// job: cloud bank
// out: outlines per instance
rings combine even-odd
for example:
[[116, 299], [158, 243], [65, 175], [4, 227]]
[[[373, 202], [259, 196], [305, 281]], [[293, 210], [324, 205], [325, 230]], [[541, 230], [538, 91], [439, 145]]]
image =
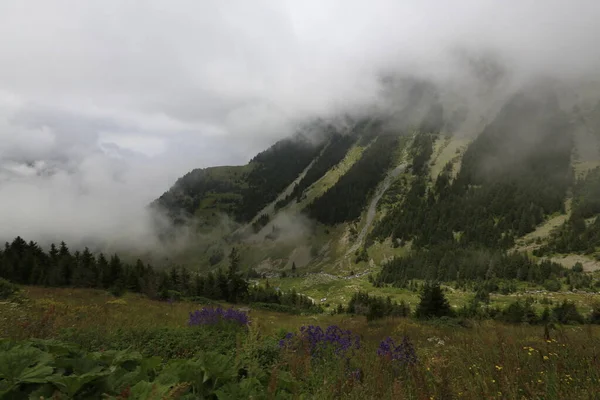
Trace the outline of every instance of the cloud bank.
[[[600, 64], [600, 49], [595, 42], [600, 35], [600, 5], [595, 1], [522, 1], [509, 4], [498, 0], [421, 1], [242, 1], [65, 1], [8, 0], [0, 3], [0, 239], [8, 240], [18, 235], [37, 240], [49, 237], [79, 242], [104, 240], [121, 241], [125, 245], [152, 243], [149, 218], [143, 207], [167, 189], [178, 177], [194, 167], [243, 163], [277, 139], [289, 134], [297, 122], [310, 117], [364, 109], [382, 101], [381, 78], [391, 74], [429, 79], [477, 104], [483, 99], [499, 98], [533, 77], [546, 76], [570, 81], [596, 79]], [[496, 75], [501, 81], [489, 86]]]

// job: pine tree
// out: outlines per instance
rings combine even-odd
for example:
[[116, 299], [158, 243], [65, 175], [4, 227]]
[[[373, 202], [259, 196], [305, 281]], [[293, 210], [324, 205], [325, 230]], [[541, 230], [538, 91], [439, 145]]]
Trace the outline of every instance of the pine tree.
[[96, 283], [96, 287], [106, 289], [110, 287], [110, 276], [109, 265], [107, 260], [103, 253], [98, 254], [97, 266], [98, 272], [98, 277]]
[[247, 283], [241, 276], [238, 272], [239, 268], [240, 257], [238, 252], [236, 248], [232, 248], [229, 257], [230, 263], [227, 277], [228, 285], [227, 290], [229, 295], [226, 297], [230, 302], [235, 303], [245, 296], [247, 293]]
[[108, 276], [105, 281], [108, 285], [109, 288], [113, 287], [118, 291], [116, 292], [123, 290], [125, 284], [124, 280], [123, 271], [123, 266], [121, 261], [118, 255], [114, 254], [111, 258], [109, 264], [108, 272]]
[[439, 283], [431, 283], [427, 282], [423, 287], [420, 298], [420, 302], [416, 308], [415, 315], [418, 318], [428, 318], [435, 317], [450, 316], [453, 314], [450, 305], [441, 288]]

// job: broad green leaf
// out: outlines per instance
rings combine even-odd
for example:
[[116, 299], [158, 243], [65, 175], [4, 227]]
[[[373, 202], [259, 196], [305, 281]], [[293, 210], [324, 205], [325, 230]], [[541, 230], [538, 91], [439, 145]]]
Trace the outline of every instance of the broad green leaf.
[[126, 369], [119, 367], [107, 377], [106, 381], [110, 389], [115, 392], [118, 392], [124, 388], [132, 386], [136, 384], [141, 381], [148, 380], [148, 376], [142, 368], [138, 366], [134, 371], [127, 371]]
[[149, 357], [142, 360], [141, 365], [142, 369], [146, 372], [153, 371], [157, 369], [161, 364], [162, 362], [162, 358], [157, 356], [153, 357]]
[[157, 383], [150, 383], [146, 381], [139, 382], [131, 388], [131, 394], [128, 400], [160, 400], [165, 398], [166, 394], [170, 391], [171, 385], [164, 385]]
[[50, 375], [52, 375], [54, 368], [46, 365], [39, 365], [39, 364], [33, 367], [25, 369], [18, 378], [19, 382], [24, 383], [44, 383]]
[[100, 366], [98, 361], [88, 357], [70, 358], [58, 358], [55, 362], [55, 367], [63, 369], [72, 371], [73, 374], [80, 375], [88, 373], [95, 373], [100, 372], [104, 368], [101, 364]]
[[78, 376], [77, 375], [65, 376], [53, 376], [49, 381], [56, 385], [59, 389], [70, 397], [72, 397], [86, 384], [95, 380], [104, 375], [96, 373], [94, 374], [86, 374]]
[[52, 374], [53, 368], [47, 365], [52, 361], [52, 356], [39, 349], [26, 345], [17, 345], [0, 354], [0, 378], [5, 379], [11, 383], [26, 382], [32, 383], [39, 382], [43, 382], [45, 378]]
[[30, 339], [29, 341], [33, 346], [50, 353], [54, 355], [55, 357], [71, 355], [80, 355], [81, 351], [74, 345], [65, 343], [57, 340], [49, 339]]

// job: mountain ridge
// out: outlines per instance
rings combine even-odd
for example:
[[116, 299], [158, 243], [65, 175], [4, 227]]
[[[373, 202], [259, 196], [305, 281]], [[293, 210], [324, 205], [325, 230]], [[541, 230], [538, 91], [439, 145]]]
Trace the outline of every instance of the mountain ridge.
[[[235, 227], [226, 235], [211, 238], [212, 245], [225, 249], [235, 246], [240, 248], [248, 266], [269, 274], [281, 274], [295, 262], [294, 255], [303, 253], [302, 267], [307, 272], [329, 271], [341, 274], [379, 264], [391, 254], [410, 252], [412, 247], [435, 246], [449, 240], [465, 247], [472, 240], [485, 248], [524, 251], [532, 257], [533, 248], [521, 245], [528, 235], [557, 215], [565, 215], [564, 203], [575, 180], [573, 170], [578, 168], [580, 174], [588, 170], [574, 154], [586, 146], [574, 140], [575, 130], [584, 128], [596, 141], [599, 133], [590, 128], [589, 120], [595, 117], [593, 106], [585, 119], [576, 108], [565, 110], [555, 92], [544, 87], [513, 95], [479, 134], [470, 138], [444, 130], [453, 116], [444, 115], [444, 108], [434, 95], [429, 110], [417, 124], [400, 128], [384, 116], [355, 120], [345, 126], [345, 130], [322, 121], [312, 127], [320, 135], [312, 151], [293, 139], [285, 139], [253, 159], [245, 166], [221, 167], [201, 177], [207, 185], [212, 175], [223, 172], [213, 187], [204, 191], [197, 190], [195, 202], [183, 204], [198, 205], [188, 218], [195, 222], [201, 214], [228, 215], [235, 220]], [[260, 189], [269, 182], [268, 176], [276, 177], [277, 182], [268, 190], [261, 192], [255, 188], [253, 194], [266, 193], [263, 199], [249, 201], [262, 207], [247, 207], [244, 214], [227, 207], [227, 199], [241, 204], [254, 183]], [[465, 220], [482, 220], [479, 228], [458, 221], [456, 211], [463, 212], [466, 206], [475, 215], [459, 217]], [[172, 215], [183, 208], [173, 207], [161, 197], [152, 204], [166, 209]], [[509, 201], [512, 206], [504, 206], [498, 195], [509, 192], [518, 199]], [[198, 258], [191, 263], [200, 268], [215, 268]], [[185, 186], [177, 182], [164, 196], [181, 190]], [[287, 157], [296, 157], [300, 163], [288, 164], [281, 161]], [[407, 167], [396, 176], [388, 176], [402, 164]], [[586, 268], [597, 269], [598, 263], [591, 258]], [[381, 145], [369, 155], [369, 148], [379, 141]], [[550, 232], [544, 232], [541, 241], [550, 241]], [[204, 232], [211, 233], [211, 223], [206, 222]], [[355, 254], [356, 258], [348, 265], [348, 254]], [[251, 174], [258, 176], [252, 184], [247, 177]], [[373, 213], [371, 208], [375, 195], [378, 196]], [[411, 200], [415, 211], [406, 211]], [[386, 239], [391, 237], [392, 241], [387, 251]], [[425, 221], [435, 219], [428, 227]]]

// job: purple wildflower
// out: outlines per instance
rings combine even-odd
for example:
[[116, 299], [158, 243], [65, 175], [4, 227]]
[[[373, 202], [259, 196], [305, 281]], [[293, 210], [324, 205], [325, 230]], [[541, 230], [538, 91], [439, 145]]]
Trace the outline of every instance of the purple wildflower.
[[380, 356], [385, 357], [391, 360], [396, 364], [401, 365], [411, 365], [416, 364], [418, 360], [415, 349], [407, 336], [404, 336], [402, 342], [397, 346], [391, 337], [388, 337], [380, 343], [377, 353]]
[[347, 357], [349, 352], [360, 347], [360, 339], [357, 335], [353, 335], [351, 331], [347, 330], [343, 330], [339, 327], [335, 325], [329, 326], [325, 331], [319, 326], [310, 325], [301, 327], [299, 335], [291, 333], [286, 334], [285, 338], [279, 341], [280, 348], [286, 348], [291, 346], [293, 339], [297, 337], [308, 345], [308, 349], [312, 357], [322, 357], [325, 351], [332, 351], [337, 357]]

